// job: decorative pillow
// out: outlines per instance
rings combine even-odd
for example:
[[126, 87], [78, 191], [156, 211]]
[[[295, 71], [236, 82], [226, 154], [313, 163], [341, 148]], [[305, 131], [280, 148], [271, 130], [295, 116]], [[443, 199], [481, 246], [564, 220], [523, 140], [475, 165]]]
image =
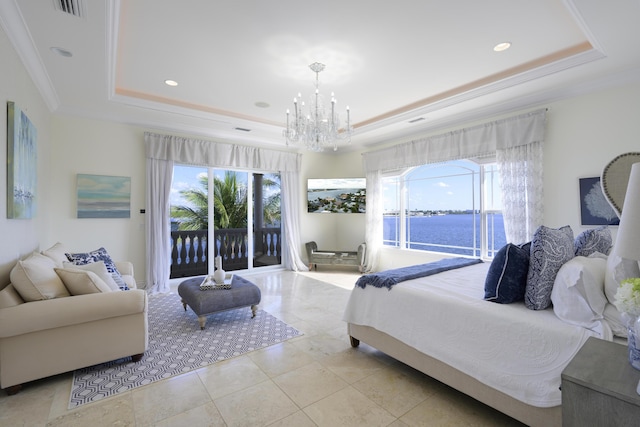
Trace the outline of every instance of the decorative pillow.
[[107, 252], [105, 248], [102, 247], [98, 249], [87, 253], [73, 253], [75, 254], [66, 253], [67, 259], [77, 265], [85, 265], [93, 262], [104, 261], [107, 271], [111, 274], [113, 279], [121, 290], [128, 290], [128, 287], [122, 278], [113, 261]]
[[62, 267], [63, 262], [67, 261], [66, 252], [67, 252], [63, 245], [59, 242], [51, 247], [41, 252], [43, 256], [44, 255], [52, 259], [56, 265], [56, 267]]
[[568, 323], [596, 331], [603, 335], [602, 322], [605, 309], [608, 302], [604, 293], [604, 278], [606, 267], [606, 260], [599, 258], [590, 258], [578, 256], [565, 263], [559, 270], [554, 283], [551, 295], [554, 312], [558, 318]]
[[16, 265], [10, 272], [10, 280], [16, 290], [23, 300], [27, 302], [70, 296], [63, 283], [54, 270], [55, 264], [50, 258], [35, 252], [24, 260], [18, 261]]
[[0, 309], [19, 305], [24, 303], [24, 301], [17, 292], [12, 284], [10, 284], [0, 291]]
[[525, 294], [525, 306], [530, 309], [539, 310], [548, 308], [551, 304], [551, 294], [556, 276], [561, 266], [574, 257], [574, 239], [573, 232], [570, 226], [565, 226], [558, 229], [554, 229], [541, 225], [535, 232], [531, 245], [530, 259]]
[[75, 269], [85, 271], [90, 271], [94, 273], [113, 291], [119, 291], [120, 289], [110, 273], [108, 272], [104, 261], [100, 261], [87, 264], [83, 265], [77, 265], [66, 260], [63, 264], [63, 268], [68, 269]]
[[489, 268], [485, 282], [485, 294], [484, 299], [490, 301], [505, 304], [523, 300], [524, 296], [529, 265], [529, 244], [520, 246], [509, 243], [497, 252]]
[[604, 227], [586, 230], [579, 234], [576, 238], [574, 243], [575, 245], [575, 256], [588, 256], [596, 252], [599, 252], [603, 254], [608, 255], [612, 246], [612, 236], [610, 230], [607, 226], [602, 226]]
[[112, 290], [97, 274], [91, 271], [85, 271], [73, 268], [70, 269], [56, 268], [54, 270], [62, 280], [65, 286], [72, 295], [81, 295], [93, 293], [112, 292]]

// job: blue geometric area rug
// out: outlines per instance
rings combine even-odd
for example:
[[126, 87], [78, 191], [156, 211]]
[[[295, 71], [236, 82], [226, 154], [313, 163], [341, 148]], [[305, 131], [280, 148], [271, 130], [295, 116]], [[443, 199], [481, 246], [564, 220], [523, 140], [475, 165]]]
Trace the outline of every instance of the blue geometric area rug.
[[[251, 319], [251, 309], [247, 307], [213, 314], [207, 317], [205, 330], [201, 330], [196, 315], [189, 307], [185, 313], [179, 294], [149, 294], [148, 321], [149, 347], [139, 362], [133, 363], [129, 357], [77, 370], [74, 373], [69, 405], [70, 409], [145, 385], [253, 351], [273, 345], [301, 335], [299, 331], [262, 310], [258, 310], [255, 318]], [[224, 292], [224, 290], [217, 290], [212, 292]]]

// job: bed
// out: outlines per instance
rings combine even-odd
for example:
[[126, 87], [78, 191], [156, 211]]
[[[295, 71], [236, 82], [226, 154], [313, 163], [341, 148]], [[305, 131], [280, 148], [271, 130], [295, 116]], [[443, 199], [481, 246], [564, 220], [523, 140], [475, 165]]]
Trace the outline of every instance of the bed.
[[[561, 424], [561, 372], [590, 336], [611, 340], [614, 334], [600, 312], [591, 323], [570, 322], [559, 318], [551, 307], [543, 310], [531, 310], [522, 302], [499, 304], [484, 300], [484, 287], [490, 263], [486, 262], [399, 282], [391, 287], [357, 286], [353, 289], [344, 314], [352, 346], [357, 347], [361, 341], [434, 378], [528, 425], [552, 426]], [[595, 280], [602, 284], [606, 261], [599, 260], [597, 266], [602, 275]], [[573, 267], [561, 276], [576, 275]], [[586, 257], [577, 257], [580, 263], [586, 263]], [[583, 268], [579, 276], [582, 281], [584, 274]], [[567, 290], [576, 291], [567, 285]]]

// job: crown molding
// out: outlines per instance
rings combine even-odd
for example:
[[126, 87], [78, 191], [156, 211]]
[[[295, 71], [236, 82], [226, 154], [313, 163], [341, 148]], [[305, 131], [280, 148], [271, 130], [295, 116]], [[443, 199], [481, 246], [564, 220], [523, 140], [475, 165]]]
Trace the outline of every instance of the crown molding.
[[60, 104], [59, 98], [55, 90], [50, 78], [36, 49], [33, 40], [15, 0], [0, 2], [0, 23], [19, 57], [31, 78], [38, 89], [51, 113], [59, 108]]

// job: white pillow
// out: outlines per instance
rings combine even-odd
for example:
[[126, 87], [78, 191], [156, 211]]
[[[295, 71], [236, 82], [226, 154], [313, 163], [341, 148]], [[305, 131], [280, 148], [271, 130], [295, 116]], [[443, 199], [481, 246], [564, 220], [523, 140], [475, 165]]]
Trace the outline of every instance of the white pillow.
[[604, 293], [604, 277], [606, 269], [606, 260], [597, 257], [591, 258], [578, 256], [565, 263], [558, 272], [552, 289], [551, 298], [555, 315], [567, 323], [579, 326], [596, 331], [602, 336], [602, 324], [603, 316], [607, 303], [607, 299]]
[[18, 261], [16, 265], [10, 272], [10, 280], [16, 290], [25, 302], [35, 301], [70, 296], [62, 281], [54, 271], [55, 264], [53, 260], [41, 254], [35, 252], [24, 260]]
[[63, 267], [63, 262], [68, 261], [66, 256], [66, 252], [68, 252], [60, 242], [58, 242], [51, 247], [41, 252], [43, 256], [44, 255], [52, 259], [56, 265], [56, 267]]
[[82, 295], [94, 293], [112, 292], [112, 290], [98, 275], [91, 271], [86, 271], [75, 269], [71, 269], [55, 268], [54, 270], [62, 280], [64, 284], [71, 294], [72, 295]]
[[63, 264], [64, 269], [74, 269], [84, 271], [90, 271], [94, 273], [113, 291], [118, 291], [121, 290], [113, 278], [112, 274], [108, 272], [104, 261], [99, 261], [83, 265], [77, 265], [66, 260]]

